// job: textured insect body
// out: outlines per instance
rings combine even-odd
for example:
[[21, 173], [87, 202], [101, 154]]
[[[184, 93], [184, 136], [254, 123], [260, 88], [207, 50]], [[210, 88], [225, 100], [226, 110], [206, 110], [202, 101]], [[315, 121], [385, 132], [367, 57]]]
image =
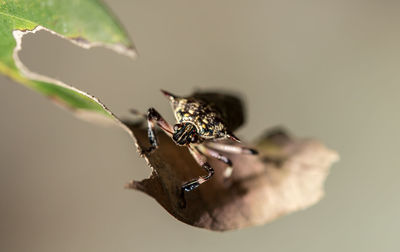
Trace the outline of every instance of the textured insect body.
[[[233, 135], [232, 129], [238, 127], [244, 120], [241, 113], [232, 113], [233, 108], [242, 110], [242, 106], [237, 106], [237, 99], [213, 93], [205, 94], [196, 94], [190, 98], [178, 97], [166, 91], [162, 91], [169, 100], [171, 104], [177, 123], [172, 126], [165, 120], [161, 116], [153, 107], [149, 109], [147, 115], [149, 141], [152, 146], [147, 149], [142, 151], [143, 154], [147, 153], [149, 154], [158, 147], [158, 142], [155, 133], [155, 125], [158, 125], [178, 145], [187, 147], [197, 163], [207, 171], [207, 175], [202, 176], [196, 179], [187, 182], [182, 185], [182, 192], [188, 192], [194, 189], [211, 178], [214, 173], [213, 169], [208, 163], [206, 157], [214, 158], [219, 160], [227, 165], [224, 175], [227, 177], [232, 173], [232, 161], [220, 152], [236, 154], [258, 154], [255, 150], [241, 146], [227, 144], [220, 141], [222, 139], [230, 139], [239, 142], [239, 139]], [[231, 122], [233, 128], [229, 128]], [[131, 112], [138, 114], [135, 110]]]
[[[227, 128], [224, 123], [220, 113], [214, 109], [209, 105], [200, 100], [180, 98], [174, 98], [172, 102], [174, 110], [175, 117], [178, 123], [189, 123], [193, 124], [196, 128], [199, 136], [199, 140], [203, 139], [204, 140], [226, 138], [230, 136]], [[175, 103], [175, 99], [179, 100]]]

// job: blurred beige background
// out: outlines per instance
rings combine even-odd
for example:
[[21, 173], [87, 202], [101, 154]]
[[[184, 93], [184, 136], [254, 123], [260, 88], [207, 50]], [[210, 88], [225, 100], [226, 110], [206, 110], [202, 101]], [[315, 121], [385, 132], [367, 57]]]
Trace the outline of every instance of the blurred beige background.
[[252, 141], [267, 128], [277, 125], [285, 125], [297, 136], [318, 138], [341, 154], [341, 161], [334, 165], [326, 184], [326, 197], [317, 205], [266, 225], [222, 234], [191, 227], [175, 220], [152, 199], [140, 193], [123, 189], [124, 183], [133, 178], [140, 179], [146, 177], [150, 171], [134, 151], [133, 143], [125, 132], [117, 128], [104, 128], [79, 120], [50, 103], [47, 99], [4, 77], [0, 77], [0, 112], [2, 116], [0, 127], [0, 251], [301, 251], [399, 251], [400, 173], [399, 142], [400, 66], [400, 1], [285, 1], [279, 0], [257, 1], [110, 1], [106, 1], [122, 22], [138, 48], [140, 58], [135, 61], [102, 48], [85, 50], [44, 32], [26, 37], [23, 41], [22, 59], [32, 70], [55, 77], [95, 95], [120, 116], [128, 116], [127, 109], [134, 107], [143, 111], [152, 105], [169, 119], [173, 118], [166, 100], [159, 92], [161, 88], [180, 94], [188, 94], [196, 88], [221, 88], [240, 92], [247, 98], [248, 122], [237, 134]]

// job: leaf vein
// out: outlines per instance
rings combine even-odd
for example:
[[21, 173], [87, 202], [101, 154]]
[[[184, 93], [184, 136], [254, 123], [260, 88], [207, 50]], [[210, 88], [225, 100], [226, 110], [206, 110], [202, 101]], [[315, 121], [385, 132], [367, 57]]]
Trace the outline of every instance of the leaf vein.
[[0, 11], [0, 15], [7, 16], [11, 18], [18, 19], [25, 22], [29, 23], [33, 25], [38, 25], [38, 24], [34, 22], [21, 17], [16, 16], [2, 11]]

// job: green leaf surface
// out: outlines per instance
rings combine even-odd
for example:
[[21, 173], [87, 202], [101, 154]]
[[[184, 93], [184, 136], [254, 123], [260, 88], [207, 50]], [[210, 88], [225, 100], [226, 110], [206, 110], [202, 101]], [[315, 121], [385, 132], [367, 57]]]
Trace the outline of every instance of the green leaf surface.
[[79, 115], [86, 117], [100, 115], [113, 118], [112, 113], [94, 97], [84, 92], [56, 80], [29, 71], [18, 58], [18, 52], [21, 48], [21, 38], [28, 33], [34, 33], [40, 30], [45, 30], [69, 40], [74, 43], [85, 48], [96, 46], [103, 46], [132, 57], [136, 55], [133, 45], [119, 23], [102, 3], [96, 0], [0, 0], [0, 72], [20, 83], [50, 98], [54, 101], [74, 111]]

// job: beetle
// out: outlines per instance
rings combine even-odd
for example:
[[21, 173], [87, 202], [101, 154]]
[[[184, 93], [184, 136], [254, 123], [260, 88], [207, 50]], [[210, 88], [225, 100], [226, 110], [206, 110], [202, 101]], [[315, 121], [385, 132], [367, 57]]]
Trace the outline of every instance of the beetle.
[[[170, 124], [153, 108], [148, 109], [147, 115], [141, 115], [147, 118], [148, 130], [148, 136], [150, 147], [142, 150], [141, 155], [150, 154], [158, 148], [159, 144], [155, 132], [156, 125], [168, 135], [177, 145], [187, 147], [197, 163], [207, 172], [207, 175], [202, 176], [184, 183], [181, 188], [182, 192], [189, 192], [210, 179], [214, 175], [214, 170], [207, 161], [207, 157], [215, 158], [226, 164], [224, 175], [227, 179], [232, 173], [232, 161], [222, 153], [243, 154], [255, 155], [259, 152], [253, 149], [242, 146], [228, 144], [220, 140], [228, 139], [237, 142], [241, 142], [233, 133], [228, 124], [229, 120], [228, 113], [223, 113], [225, 110], [234, 108], [225, 108], [219, 107], [208, 99], [209, 95], [196, 95], [188, 97], [180, 97], [163, 90], [160, 91], [168, 98], [175, 116], [177, 123], [173, 125]], [[135, 114], [141, 113], [132, 109], [131, 112]], [[235, 116], [238, 117], [238, 111]]]

